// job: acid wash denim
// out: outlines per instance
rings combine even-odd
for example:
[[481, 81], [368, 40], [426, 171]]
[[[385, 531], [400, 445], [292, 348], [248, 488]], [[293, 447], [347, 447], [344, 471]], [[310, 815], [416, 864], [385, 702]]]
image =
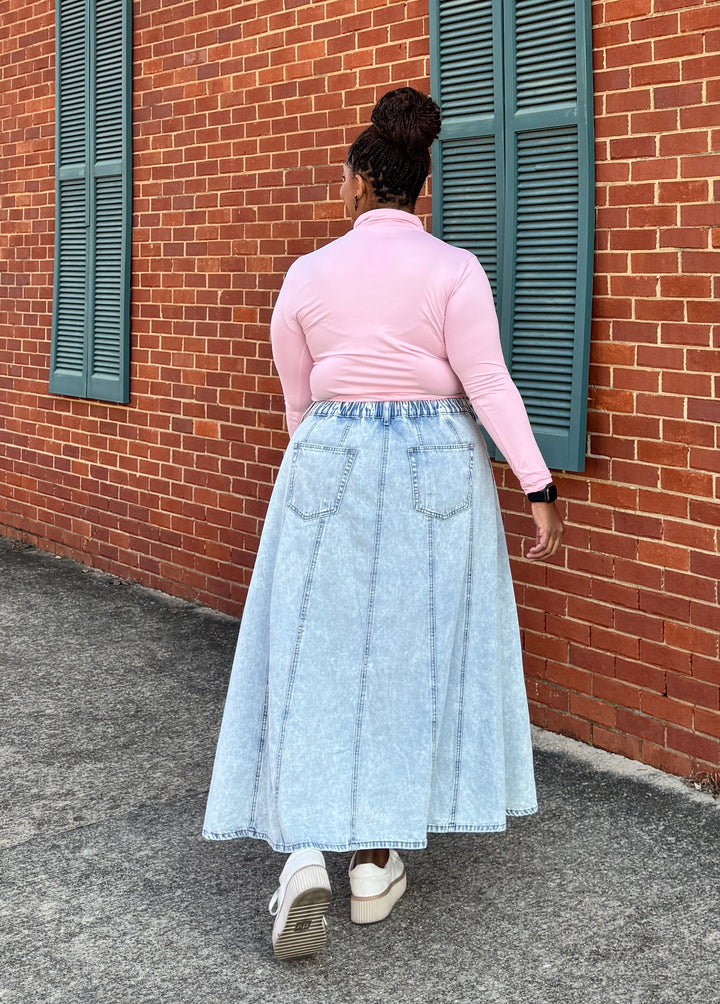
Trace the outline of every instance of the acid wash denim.
[[310, 846], [331, 852], [374, 847], [421, 848], [429, 831], [503, 831], [507, 815], [529, 815], [536, 810], [530, 734], [515, 603], [496, 492], [484, 440], [467, 401], [454, 399], [408, 402], [321, 402], [312, 406], [290, 442], [273, 491], [243, 618], [218, 744], [203, 833], [207, 839], [261, 838], [283, 853]]

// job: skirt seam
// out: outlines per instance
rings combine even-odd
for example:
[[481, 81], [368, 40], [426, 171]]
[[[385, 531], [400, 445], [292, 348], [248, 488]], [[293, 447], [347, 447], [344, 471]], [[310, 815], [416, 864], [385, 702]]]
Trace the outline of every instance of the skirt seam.
[[[352, 839], [338, 842], [304, 840], [294, 841], [286, 843], [275, 841], [266, 833], [251, 827], [246, 827], [225, 832], [214, 832], [203, 828], [202, 835], [204, 840], [221, 842], [245, 838], [265, 840], [274, 851], [281, 853], [291, 853], [296, 850], [306, 848], [314, 848], [322, 851], [343, 853], [359, 849], [380, 847], [411, 850], [425, 848], [428, 840], [388, 839], [380, 835], [370, 840], [358, 841]], [[426, 833], [499, 833], [507, 831], [507, 820], [499, 822], [474, 824], [451, 823], [443, 824], [439, 823], [427, 825]], [[506, 817], [521, 817], [533, 815], [537, 812], [537, 806], [520, 809], [506, 809]]]

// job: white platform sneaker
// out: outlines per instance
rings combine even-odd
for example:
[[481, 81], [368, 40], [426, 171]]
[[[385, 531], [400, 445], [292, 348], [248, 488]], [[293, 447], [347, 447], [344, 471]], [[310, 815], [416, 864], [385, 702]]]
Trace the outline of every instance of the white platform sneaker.
[[349, 873], [351, 888], [351, 920], [358, 924], [366, 924], [381, 921], [387, 917], [395, 904], [405, 892], [407, 883], [404, 865], [396, 851], [390, 848], [388, 861], [383, 869], [371, 863], [356, 865], [356, 853], [351, 859]]
[[305, 849], [292, 853], [286, 862], [279, 879], [280, 884], [269, 904], [270, 913], [275, 916], [272, 937], [274, 956], [279, 959], [292, 959], [312, 954], [322, 949], [326, 943], [327, 925], [325, 914], [331, 898], [331, 887], [322, 852], [314, 849]]

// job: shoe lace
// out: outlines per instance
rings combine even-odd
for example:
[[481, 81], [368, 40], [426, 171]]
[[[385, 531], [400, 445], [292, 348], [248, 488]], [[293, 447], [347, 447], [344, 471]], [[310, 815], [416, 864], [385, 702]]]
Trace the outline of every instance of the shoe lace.
[[279, 887], [273, 895], [270, 901], [268, 909], [270, 914], [274, 917], [278, 913], [282, 891], [282, 887]]

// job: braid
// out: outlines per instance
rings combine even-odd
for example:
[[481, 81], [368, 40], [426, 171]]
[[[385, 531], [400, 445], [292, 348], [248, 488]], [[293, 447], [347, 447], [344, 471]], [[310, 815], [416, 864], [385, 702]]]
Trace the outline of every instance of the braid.
[[440, 131], [439, 109], [433, 100], [412, 88], [400, 88], [384, 95], [376, 105], [371, 117], [373, 124], [363, 131], [348, 150], [347, 162], [354, 174], [360, 174], [371, 184], [378, 203], [413, 208], [430, 169], [429, 147]]

